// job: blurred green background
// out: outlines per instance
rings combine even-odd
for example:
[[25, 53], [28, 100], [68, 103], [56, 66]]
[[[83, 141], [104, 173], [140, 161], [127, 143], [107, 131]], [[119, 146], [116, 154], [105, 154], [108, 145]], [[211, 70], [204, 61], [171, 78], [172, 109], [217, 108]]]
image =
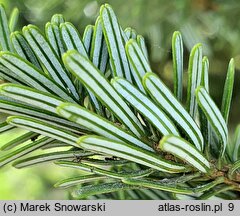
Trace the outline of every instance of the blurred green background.
[[[184, 58], [185, 72], [187, 68], [189, 53], [193, 45], [199, 42], [203, 44], [204, 55], [208, 55], [210, 62], [210, 93], [219, 106], [220, 105], [224, 82], [228, 64], [230, 58], [235, 58], [236, 71], [235, 88], [233, 94], [233, 99], [229, 122], [230, 122], [230, 132], [235, 128], [236, 124], [240, 122], [240, 76], [239, 72], [240, 68], [240, 7], [239, 0], [230, 0], [226, 1], [222, 0], [150, 0], [118, 0], [101, 1], [85, 0], [40, 0], [36, 1], [30, 0], [0, 0], [5, 5], [8, 15], [14, 7], [20, 8], [20, 16], [18, 29], [29, 23], [35, 24], [44, 29], [45, 23], [49, 21], [52, 15], [56, 13], [61, 13], [65, 16], [66, 20], [73, 22], [82, 34], [86, 25], [94, 23], [99, 11], [101, 4], [108, 3], [112, 5], [116, 13], [123, 28], [130, 26], [145, 37], [150, 55], [151, 65], [154, 71], [158, 73], [172, 89], [171, 35], [176, 30], [181, 31], [184, 40], [185, 52]], [[44, 165], [29, 169], [17, 170], [7, 167], [0, 170], [0, 199], [65, 199], [69, 197], [65, 191], [53, 189], [52, 185], [58, 180], [72, 174], [71, 170], [65, 170], [49, 165]], [[0, 136], [1, 142], [7, 138]], [[187, 78], [187, 73], [185, 73], [185, 81]]]

